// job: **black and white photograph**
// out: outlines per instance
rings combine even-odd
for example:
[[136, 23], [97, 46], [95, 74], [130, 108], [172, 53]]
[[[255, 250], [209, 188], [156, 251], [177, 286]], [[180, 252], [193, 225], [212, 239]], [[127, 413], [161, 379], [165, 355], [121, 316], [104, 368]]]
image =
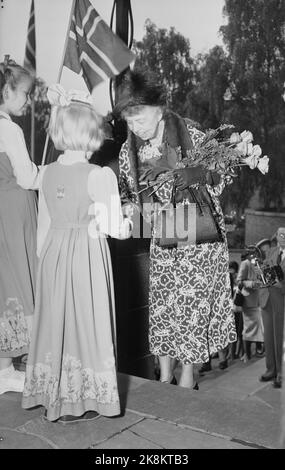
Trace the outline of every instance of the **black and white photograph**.
[[0, 7], [0, 450], [49, 450], [49, 458], [53, 449], [81, 451], [78, 462], [94, 465], [192, 465], [201, 460], [200, 450], [285, 450], [285, 390], [282, 378], [285, 369], [285, 0], [1, 0]]

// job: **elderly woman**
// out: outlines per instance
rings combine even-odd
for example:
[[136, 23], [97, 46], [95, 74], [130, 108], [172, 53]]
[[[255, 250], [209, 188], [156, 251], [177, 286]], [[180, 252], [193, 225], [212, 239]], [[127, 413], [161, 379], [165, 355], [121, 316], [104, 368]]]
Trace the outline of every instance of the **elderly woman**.
[[[166, 109], [164, 90], [147, 76], [137, 72], [129, 72], [122, 86], [120, 98], [114, 110], [115, 115], [120, 115], [128, 124], [128, 137], [121, 149], [119, 157], [121, 195], [124, 201], [130, 201], [138, 208], [144, 216], [149, 216], [149, 204], [152, 199], [160, 208], [166, 205], [172, 200], [174, 180], [177, 189], [175, 197], [178, 205], [191, 203], [189, 188], [206, 187], [211, 195], [217, 215], [220, 237], [219, 241], [172, 247], [163, 247], [158, 244], [156, 218], [152, 219], [152, 235], [150, 251], [149, 331], [150, 352], [159, 357], [161, 382], [176, 383], [173, 367], [177, 360], [181, 362], [182, 368], [179, 385], [191, 389], [199, 388], [194, 382], [193, 364], [209, 361], [210, 354], [226, 347], [231, 342], [236, 340], [235, 326], [232, 311], [231, 289], [228, 268], [229, 261], [222, 214], [217, 197], [221, 187], [211, 187], [215, 179], [200, 166], [184, 168], [183, 161], [189, 152], [204, 135], [194, 128], [189, 121]], [[170, 170], [174, 171], [174, 177], [163, 184], [157, 186], [151, 200], [147, 191], [141, 192], [142, 184], [152, 183], [160, 175]]]

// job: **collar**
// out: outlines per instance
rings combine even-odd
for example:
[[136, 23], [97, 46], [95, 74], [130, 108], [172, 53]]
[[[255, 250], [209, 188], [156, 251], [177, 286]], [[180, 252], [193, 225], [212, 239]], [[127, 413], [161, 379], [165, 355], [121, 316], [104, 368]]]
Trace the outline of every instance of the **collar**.
[[86, 151], [69, 150], [65, 150], [63, 154], [61, 154], [58, 158], [59, 163], [66, 165], [71, 165], [75, 163], [84, 163], [89, 161], [86, 158]]
[[5, 112], [1, 110], [0, 111], [0, 115], [7, 119], [11, 121], [12, 120], [10, 116]]

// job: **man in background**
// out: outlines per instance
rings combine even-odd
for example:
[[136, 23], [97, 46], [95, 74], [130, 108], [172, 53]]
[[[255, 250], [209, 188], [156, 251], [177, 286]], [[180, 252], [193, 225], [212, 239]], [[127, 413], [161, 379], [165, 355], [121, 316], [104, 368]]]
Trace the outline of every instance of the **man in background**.
[[266, 371], [260, 378], [261, 381], [269, 381], [273, 380], [273, 386], [280, 389], [282, 385], [282, 361], [283, 339], [284, 317], [285, 281], [285, 227], [280, 227], [277, 231], [277, 245], [273, 247], [269, 250], [263, 264], [275, 269], [279, 266], [282, 275], [277, 279], [275, 283], [267, 287], [260, 289], [260, 305], [262, 309], [262, 315], [264, 327], [265, 357], [266, 363]]

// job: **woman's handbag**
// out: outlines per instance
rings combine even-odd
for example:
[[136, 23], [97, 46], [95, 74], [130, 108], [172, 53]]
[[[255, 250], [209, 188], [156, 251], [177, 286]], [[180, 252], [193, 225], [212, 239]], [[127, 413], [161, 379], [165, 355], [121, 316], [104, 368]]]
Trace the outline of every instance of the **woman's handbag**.
[[237, 290], [234, 296], [233, 301], [234, 305], [240, 307], [242, 307], [244, 303], [244, 296], [241, 292], [240, 290]]
[[155, 224], [157, 236], [156, 241], [159, 246], [164, 248], [168, 248], [192, 244], [197, 244], [218, 242], [223, 240], [219, 225], [217, 219], [217, 214], [210, 196], [205, 186], [200, 186], [198, 189], [190, 187], [188, 197], [190, 204], [184, 204], [177, 206], [175, 200], [176, 188], [174, 184], [171, 200], [172, 204], [167, 208], [161, 210]]

